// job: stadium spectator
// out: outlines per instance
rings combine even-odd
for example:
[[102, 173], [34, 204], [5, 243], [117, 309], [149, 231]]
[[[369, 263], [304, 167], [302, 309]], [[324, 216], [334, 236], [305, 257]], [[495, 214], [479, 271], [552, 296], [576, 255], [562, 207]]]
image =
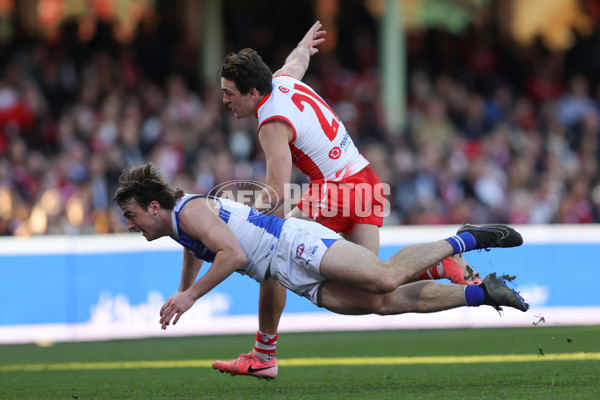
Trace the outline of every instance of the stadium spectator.
[[[383, 224], [486, 222], [528, 221], [532, 223], [560, 223], [559, 204], [565, 202], [577, 176], [586, 176], [588, 192], [583, 194], [591, 209], [590, 216], [574, 220], [600, 222], [599, 196], [591, 197], [600, 190], [598, 120], [600, 113], [599, 83], [586, 64], [542, 48], [540, 41], [530, 46], [472, 39], [473, 31], [446, 41], [452, 54], [470, 54], [468, 64], [443, 63], [437, 46], [407, 46], [409, 94], [406, 129], [397, 136], [384, 129], [376, 101], [382, 83], [373, 65], [359, 71], [342, 64], [334, 52], [322, 56], [307, 78], [356, 135], [356, 144], [364, 155], [376, 145], [387, 163], [367, 157], [382, 181], [391, 184], [390, 213]], [[191, 191], [204, 192], [216, 184], [239, 177], [265, 181], [264, 159], [251, 124], [224, 113], [209, 86], [201, 89], [186, 79], [170, 87], [168, 77], [186, 76], [169, 67], [170, 49], [149, 24], [132, 44], [120, 44], [110, 38], [105, 28], [87, 42], [60, 32], [49, 39], [18, 38], [1, 53], [0, 114], [0, 235], [107, 233], [124, 231], [117, 212], [110, 204], [109, 195], [121, 170], [132, 163], [121, 147], [121, 140], [129, 134], [139, 142], [131, 148], [137, 160], [176, 160], [172, 173], [195, 183]], [[441, 103], [450, 134], [441, 136], [449, 145], [440, 152], [442, 174], [424, 170], [421, 151], [410, 138], [418, 137], [413, 130], [426, 113], [426, 105], [432, 99]], [[484, 192], [474, 190], [471, 163], [483, 164], [492, 176], [480, 178], [485, 182], [492, 180], [498, 193], [504, 190], [505, 207], [492, 206]], [[198, 114], [182, 125], [170, 118], [166, 105], [179, 102], [176, 92], [185, 94]], [[77, 167], [75, 178], [64, 171], [72, 147], [87, 160], [100, 159], [93, 175], [90, 166]], [[79, 204], [107, 208], [84, 211], [104, 217], [80, 219], [81, 225], [70, 225]], [[529, 175], [517, 186], [515, 179], [524, 173], [508, 167], [517, 159], [529, 159]], [[89, 188], [94, 180], [92, 203], [68, 202], [72, 196]], [[493, 66], [482, 80], [480, 63], [472, 57], [492, 51], [497, 54], [484, 56]], [[469, 43], [477, 42], [477, 52], [467, 51]], [[225, 161], [213, 164], [212, 160], [231, 160], [228, 168], [221, 167]], [[273, 55], [284, 53], [274, 41]], [[588, 41], [586, 46], [600, 48], [599, 42]], [[302, 176], [293, 173], [292, 180], [301, 183]], [[168, 142], [166, 155], [157, 150]]]

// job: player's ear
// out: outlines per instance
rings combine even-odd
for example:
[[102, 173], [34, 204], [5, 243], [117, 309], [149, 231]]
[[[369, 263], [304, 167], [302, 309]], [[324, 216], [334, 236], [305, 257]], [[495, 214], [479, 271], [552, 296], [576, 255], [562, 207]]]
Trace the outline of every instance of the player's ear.
[[249, 92], [250, 97], [255, 98], [260, 97], [260, 94], [256, 88], [251, 88]]
[[155, 200], [151, 201], [148, 207], [148, 210], [152, 215], [157, 216], [159, 211], [161, 207], [159, 202]]

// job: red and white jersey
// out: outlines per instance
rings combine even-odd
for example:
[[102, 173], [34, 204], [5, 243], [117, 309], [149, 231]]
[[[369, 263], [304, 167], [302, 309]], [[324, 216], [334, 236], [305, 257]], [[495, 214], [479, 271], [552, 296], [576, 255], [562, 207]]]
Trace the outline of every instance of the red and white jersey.
[[273, 79], [273, 85], [272, 92], [263, 99], [257, 106], [257, 117], [259, 121], [259, 131], [263, 124], [276, 119], [286, 121], [293, 128], [293, 140], [289, 143], [294, 165], [313, 181], [323, 179], [330, 181], [339, 181], [358, 172], [368, 165], [368, 162], [359, 152], [342, 122], [328, 105], [312, 88], [300, 81], [289, 76], [280, 76]]

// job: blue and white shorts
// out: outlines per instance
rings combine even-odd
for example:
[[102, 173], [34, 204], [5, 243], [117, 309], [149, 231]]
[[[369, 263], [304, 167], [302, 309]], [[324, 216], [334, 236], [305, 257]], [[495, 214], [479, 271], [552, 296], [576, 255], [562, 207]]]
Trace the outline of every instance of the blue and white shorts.
[[317, 306], [317, 295], [320, 284], [326, 279], [320, 273], [320, 263], [327, 249], [342, 236], [332, 230], [312, 221], [308, 221], [289, 217], [283, 225], [276, 250], [271, 260], [270, 269], [271, 278], [278, 280], [285, 287], [299, 295], [307, 298]]

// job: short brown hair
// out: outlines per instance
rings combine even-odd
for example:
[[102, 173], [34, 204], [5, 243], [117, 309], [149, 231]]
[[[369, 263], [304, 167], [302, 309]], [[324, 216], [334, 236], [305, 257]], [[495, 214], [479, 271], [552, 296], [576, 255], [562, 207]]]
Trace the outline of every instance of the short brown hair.
[[127, 169], [122, 172], [119, 178], [119, 186], [116, 191], [112, 201], [122, 208], [128, 203], [133, 200], [143, 209], [147, 209], [152, 201], [157, 201], [162, 208], [172, 210], [176, 202], [184, 193], [181, 189], [174, 189], [170, 187], [168, 183], [155, 166], [148, 162], [147, 164]]
[[256, 88], [261, 95], [265, 95], [271, 92], [273, 74], [269, 68], [255, 50], [249, 48], [245, 48], [236, 53], [233, 52], [228, 54], [218, 72], [218, 76], [233, 81], [242, 95], [246, 95], [252, 88]]

